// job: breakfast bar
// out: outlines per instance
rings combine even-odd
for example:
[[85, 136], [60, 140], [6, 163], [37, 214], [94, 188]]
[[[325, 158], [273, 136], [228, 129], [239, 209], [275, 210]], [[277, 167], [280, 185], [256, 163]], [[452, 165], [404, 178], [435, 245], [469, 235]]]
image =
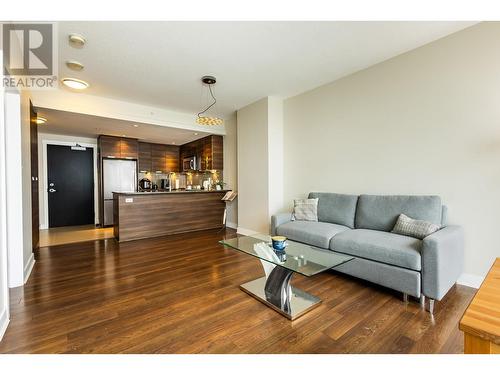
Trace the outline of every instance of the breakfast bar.
[[223, 216], [226, 203], [220, 200], [226, 195], [226, 190], [198, 191], [186, 191], [158, 192], [131, 192], [127, 193], [113, 192], [114, 237], [120, 242], [161, 236], [166, 235], [209, 229], [219, 228], [223, 227]]

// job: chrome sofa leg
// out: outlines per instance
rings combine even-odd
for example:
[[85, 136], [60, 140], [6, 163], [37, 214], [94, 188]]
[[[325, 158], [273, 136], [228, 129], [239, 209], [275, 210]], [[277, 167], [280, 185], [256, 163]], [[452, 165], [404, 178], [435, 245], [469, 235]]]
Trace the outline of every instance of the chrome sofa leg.
[[434, 308], [434, 304], [435, 300], [433, 299], [429, 299], [429, 311], [432, 316], [433, 314]]
[[404, 303], [408, 303], [408, 295], [407, 293], [403, 293], [403, 301]]
[[420, 303], [421, 307], [425, 308], [425, 295], [421, 294], [420, 299]]

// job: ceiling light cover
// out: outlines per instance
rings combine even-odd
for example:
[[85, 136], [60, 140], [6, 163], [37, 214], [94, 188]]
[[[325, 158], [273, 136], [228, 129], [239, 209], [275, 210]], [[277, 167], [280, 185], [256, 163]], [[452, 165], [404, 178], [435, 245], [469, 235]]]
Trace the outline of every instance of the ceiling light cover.
[[82, 35], [76, 34], [70, 34], [69, 37], [69, 41], [70, 45], [76, 48], [83, 48], [86, 42], [86, 40]]
[[208, 105], [205, 109], [198, 113], [197, 116], [196, 122], [201, 125], [211, 126], [214, 125], [223, 125], [223, 119], [217, 116], [212, 116], [208, 115], [209, 110], [214, 107], [217, 102], [212, 90], [212, 85], [216, 84], [216, 78], [212, 76], [203, 76], [201, 79], [202, 83], [208, 86], [209, 92], [213, 101], [212, 103]]
[[70, 88], [80, 90], [86, 89], [90, 85], [86, 82], [75, 78], [63, 78], [62, 81], [63, 84]]
[[84, 65], [79, 62], [72, 60], [66, 62], [66, 66], [70, 69], [74, 71], [80, 71], [84, 69]]
[[45, 124], [47, 121], [47, 119], [43, 117], [37, 116], [36, 123], [39, 125]]

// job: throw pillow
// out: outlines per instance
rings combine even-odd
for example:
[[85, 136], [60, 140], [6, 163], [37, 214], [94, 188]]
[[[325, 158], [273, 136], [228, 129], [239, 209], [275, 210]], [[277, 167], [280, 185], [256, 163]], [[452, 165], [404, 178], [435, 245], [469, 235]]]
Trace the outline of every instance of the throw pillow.
[[311, 199], [298, 199], [294, 200], [294, 211], [292, 216], [292, 220], [305, 221], [318, 221], [317, 209], [319, 198], [315, 198]]
[[413, 219], [403, 214], [400, 214], [396, 223], [391, 233], [394, 233], [414, 237], [419, 239], [423, 239], [427, 236], [439, 230], [440, 226], [426, 221]]

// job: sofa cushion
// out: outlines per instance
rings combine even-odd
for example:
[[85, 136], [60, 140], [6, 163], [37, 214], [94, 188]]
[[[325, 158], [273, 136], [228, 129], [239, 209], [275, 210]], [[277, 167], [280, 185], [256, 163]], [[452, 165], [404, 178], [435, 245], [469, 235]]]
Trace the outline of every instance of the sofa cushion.
[[421, 258], [420, 251], [422, 241], [414, 238], [386, 232], [363, 229], [356, 229], [343, 232], [333, 237], [330, 243], [330, 249], [342, 253], [388, 264], [418, 271], [421, 271]]
[[337, 224], [346, 226], [354, 229], [356, 208], [358, 197], [357, 195], [353, 195], [330, 193], [311, 192], [308, 198], [319, 198], [318, 205], [318, 221]]
[[356, 214], [355, 227], [362, 229], [370, 229], [390, 232], [394, 226], [399, 215], [402, 213], [414, 219], [427, 221], [441, 226], [442, 206], [440, 197], [436, 196], [414, 196], [392, 195], [385, 196], [377, 195], [361, 195], [358, 200]]
[[293, 221], [281, 225], [277, 227], [276, 231], [278, 235], [285, 236], [291, 240], [300, 242], [327, 249], [329, 248], [331, 238], [341, 232], [349, 230], [349, 228], [344, 226], [329, 223], [305, 221]]

